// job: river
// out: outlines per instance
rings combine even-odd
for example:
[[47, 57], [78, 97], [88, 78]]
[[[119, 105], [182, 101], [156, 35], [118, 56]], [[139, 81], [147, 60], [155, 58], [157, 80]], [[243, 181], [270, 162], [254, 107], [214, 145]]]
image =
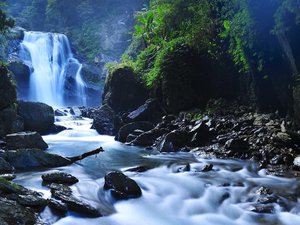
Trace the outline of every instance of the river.
[[[74, 156], [101, 147], [106, 151], [96, 156], [89, 157], [75, 164], [66, 167], [44, 170], [38, 170], [18, 173], [16, 182], [28, 188], [42, 192], [47, 198], [51, 195], [49, 189], [42, 185], [41, 175], [53, 171], [61, 171], [70, 173], [78, 178], [79, 182], [71, 187], [77, 197], [99, 209], [106, 216], [98, 218], [87, 218], [75, 213], [69, 213], [63, 218], [53, 214], [48, 207], [40, 215], [45, 224], [66, 225], [185, 225], [295, 225], [300, 224], [300, 204], [297, 199], [300, 195], [299, 180], [283, 178], [267, 175], [264, 170], [258, 170], [255, 162], [236, 160], [226, 160], [197, 157], [190, 153], [174, 153], [162, 154], [157, 152], [130, 146], [114, 141], [114, 137], [98, 135], [95, 130], [90, 129], [92, 121], [86, 118], [77, 118], [70, 116], [56, 117], [56, 123], [70, 128], [55, 135], [48, 135], [43, 137], [49, 146], [48, 152], [55, 153], [65, 156]], [[123, 172], [136, 181], [142, 189], [142, 198], [116, 202], [108, 193], [103, 190], [104, 176], [107, 172], [115, 170], [125, 170], [140, 165], [147, 165], [154, 168], [142, 173], [130, 172]], [[206, 164], [213, 164], [213, 170], [208, 172], [200, 172]], [[257, 192], [272, 192], [273, 194], [260, 195]], [[187, 164], [191, 166], [189, 172], [184, 169]], [[255, 213], [260, 210], [269, 213]]]

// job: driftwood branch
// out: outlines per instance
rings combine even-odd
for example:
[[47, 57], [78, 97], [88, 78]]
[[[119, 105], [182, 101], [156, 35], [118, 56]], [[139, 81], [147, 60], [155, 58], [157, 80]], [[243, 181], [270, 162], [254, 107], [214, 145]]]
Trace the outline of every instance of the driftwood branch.
[[75, 162], [83, 159], [90, 156], [95, 155], [101, 152], [104, 152], [103, 148], [101, 147], [99, 148], [98, 148], [94, 150], [90, 151], [78, 156], [71, 157], [67, 157], [67, 159], [73, 162]]

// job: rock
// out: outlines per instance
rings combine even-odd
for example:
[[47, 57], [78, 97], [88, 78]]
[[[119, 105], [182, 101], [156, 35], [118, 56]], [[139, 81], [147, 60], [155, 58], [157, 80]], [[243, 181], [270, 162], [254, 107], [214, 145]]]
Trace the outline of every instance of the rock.
[[7, 146], [11, 149], [18, 149], [35, 148], [44, 150], [48, 148], [48, 146], [39, 133], [35, 132], [21, 132], [17, 133], [11, 134], [5, 136], [5, 140], [7, 144]]
[[31, 168], [44, 167], [48, 168], [53, 167], [59, 167], [68, 165], [72, 163], [72, 161], [68, 159], [58, 155], [54, 154], [50, 154], [46, 152], [42, 151], [38, 149], [20, 149], [22, 150], [12, 151], [7, 151], [3, 153], [0, 154], [3, 158], [4, 159], [14, 167], [17, 169], [27, 169]]
[[51, 184], [50, 187], [52, 196], [66, 204], [69, 210], [82, 214], [92, 217], [97, 217], [101, 216], [101, 214], [98, 209], [95, 208], [87, 204], [73, 196], [72, 191], [69, 187], [61, 184]]
[[7, 134], [9, 133], [21, 131], [24, 127], [17, 126], [21, 124], [20, 123], [18, 116], [17, 118], [16, 101], [16, 92], [11, 75], [8, 71], [4, 66], [0, 66], [0, 121], [0, 137], [2, 137]]
[[16, 175], [14, 174], [8, 173], [6, 174], [0, 174], [0, 179], [4, 179], [10, 181], [15, 179], [16, 177]]
[[93, 122], [92, 128], [97, 130], [98, 133], [104, 135], [115, 135], [118, 128], [117, 116], [110, 106], [106, 105], [102, 105], [101, 107], [93, 112], [92, 117], [94, 121]]
[[49, 129], [49, 134], [56, 134], [61, 132], [67, 129], [66, 127], [59, 125], [54, 124], [50, 130]]
[[0, 156], [0, 174], [6, 173], [10, 173], [14, 171], [14, 168], [6, 161], [2, 158]]
[[34, 211], [26, 207], [22, 206], [14, 201], [3, 198], [0, 197], [0, 223], [3, 225], [21, 224], [24, 225], [33, 225], [37, 224], [37, 219], [36, 215]]
[[140, 166], [136, 166], [125, 170], [127, 172], [139, 172], [139, 173], [148, 171], [149, 170], [154, 168], [154, 166], [144, 165], [138, 165]]
[[8, 66], [9, 70], [12, 72], [15, 78], [16, 82], [18, 99], [28, 99], [29, 96], [30, 76], [32, 68], [31, 68], [27, 65], [21, 61], [17, 60], [14, 60], [10, 62]]
[[44, 199], [40, 193], [33, 191], [30, 190], [26, 188], [11, 181], [6, 180], [2, 178], [0, 178], [0, 189], [1, 193], [6, 193], [7, 197], [17, 201], [20, 205], [32, 207], [45, 207], [47, 204], [47, 200]]
[[123, 174], [123, 173], [115, 171], [116, 172], [111, 172], [106, 175], [105, 178], [104, 190], [109, 190], [114, 198], [118, 200], [125, 199], [135, 198], [139, 198], [142, 194], [142, 192], [140, 188], [136, 182]]
[[5, 67], [1, 65], [0, 68], [0, 97], [1, 95], [0, 102], [0, 111], [4, 110], [4, 109], [9, 107], [16, 103], [16, 92], [15, 87], [13, 84], [11, 75]]
[[122, 142], [126, 142], [126, 139], [128, 135], [132, 133], [136, 130], [148, 131], [154, 128], [154, 126], [152, 123], [144, 121], [141, 121], [137, 122], [133, 122], [125, 125], [120, 128], [116, 137], [115, 136], [115, 140]]
[[299, 168], [300, 168], [300, 155], [298, 156], [294, 159], [293, 164]]
[[144, 103], [146, 99], [148, 94], [146, 89], [131, 68], [127, 67], [119, 68], [110, 71], [106, 79], [105, 84], [104, 91], [102, 97], [103, 103], [108, 105], [116, 112], [124, 112], [138, 107]]
[[180, 147], [181, 148], [187, 145], [187, 144], [190, 140], [190, 136], [187, 132], [175, 130], [167, 134], [160, 142], [157, 147], [157, 150], [161, 152], [171, 152], [178, 151]]
[[244, 151], [249, 149], [249, 145], [247, 141], [243, 139], [239, 138], [233, 138], [235, 139], [231, 139], [226, 142], [225, 147], [226, 149], [231, 150], [235, 152], [244, 152]]
[[70, 112], [71, 114], [77, 117], [80, 117], [82, 115], [81, 110], [77, 107], [73, 106], [72, 108], [71, 106]]
[[56, 172], [52, 173], [49, 173], [42, 175], [42, 180], [46, 183], [50, 183], [67, 184], [74, 184], [78, 182], [79, 180], [75, 177], [70, 174], [69, 174], [62, 172]]
[[278, 144], [284, 146], [286, 146], [292, 144], [292, 140], [289, 134], [281, 132], [278, 132], [274, 137], [274, 141]]
[[2, 137], [6, 135], [7, 134], [16, 132], [23, 131], [24, 127], [22, 120], [20, 120], [20, 116], [19, 118], [17, 114], [16, 108], [17, 107], [13, 106], [0, 111], [0, 137]]
[[131, 140], [131, 144], [144, 147], [150, 146], [154, 144], [157, 139], [158, 138], [163, 135], [169, 132], [169, 130], [165, 129], [164, 129], [155, 128], [151, 130], [139, 135], [132, 141]]
[[67, 113], [59, 109], [56, 109], [54, 112], [55, 116], [67, 116]]
[[60, 213], [61, 214], [66, 214], [68, 210], [68, 208], [66, 204], [59, 200], [52, 198], [51, 198], [48, 203], [48, 205], [50, 208], [51, 209], [56, 211]]
[[21, 205], [31, 207], [45, 207], [47, 204], [48, 203], [47, 200], [42, 198], [42, 195], [38, 194], [33, 194], [31, 195], [27, 194], [25, 195], [19, 195], [17, 198], [17, 202]]
[[23, 118], [24, 122], [24, 129], [27, 131], [34, 131], [38, 132], [42, 134], [47, 134], [51, 129], [54, 123], [54, 112], [52, 107], [47, 105], [43, 103], [33, 102], [29, 102], [19, 101], [18, 104], [18, 111], [19, 115]]
[[203, 167], [201, 170], [201, 172], [208, 172], [212, 170], [213, 169], [213, 165], [212, 164], [208, 164], [204, 166]]
[[163, 113], [160, 106], [159, 105], [158, 101], [154, 99], [148, 99], [145, 103], [135, 110], [130, 113], [129, 114], [126, 119], [125, 121], [128, 122], [143, 121], [147, 121], [155, 123], [159, 122]]

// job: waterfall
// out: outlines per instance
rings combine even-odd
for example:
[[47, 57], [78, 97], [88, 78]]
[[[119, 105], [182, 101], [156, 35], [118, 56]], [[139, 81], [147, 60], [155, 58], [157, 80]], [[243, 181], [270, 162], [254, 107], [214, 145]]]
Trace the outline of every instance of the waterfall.
[[81, 75], [82, 64], [73, 56], [68, 39], [64, 34], [36, 32], [25, 32], [23, 42], [22, 40], [19, 56], [23, 62], [32, 68], [30, 77], [29, 88], [29, 94], [27, 97], [28, 100], [33, 101], [43, 102], [53, 106], [84, 105], [86, 105], [85, 92], [85, 85]]

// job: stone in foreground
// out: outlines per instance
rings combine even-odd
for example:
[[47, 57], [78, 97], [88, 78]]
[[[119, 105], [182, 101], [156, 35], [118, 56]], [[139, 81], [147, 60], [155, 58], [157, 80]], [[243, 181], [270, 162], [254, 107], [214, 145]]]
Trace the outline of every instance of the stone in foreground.
[[108, 173], [105, 177], [105, 181], [104, 188], [106, 190], [110, 190], [113, 197], [118, 200], [134, 198], [138, 198], [141, 197], [142, 193], [141, 189], [136, 182], [125, 175], [123, 173], [115, 171], [116, 172], [112, 172]]

